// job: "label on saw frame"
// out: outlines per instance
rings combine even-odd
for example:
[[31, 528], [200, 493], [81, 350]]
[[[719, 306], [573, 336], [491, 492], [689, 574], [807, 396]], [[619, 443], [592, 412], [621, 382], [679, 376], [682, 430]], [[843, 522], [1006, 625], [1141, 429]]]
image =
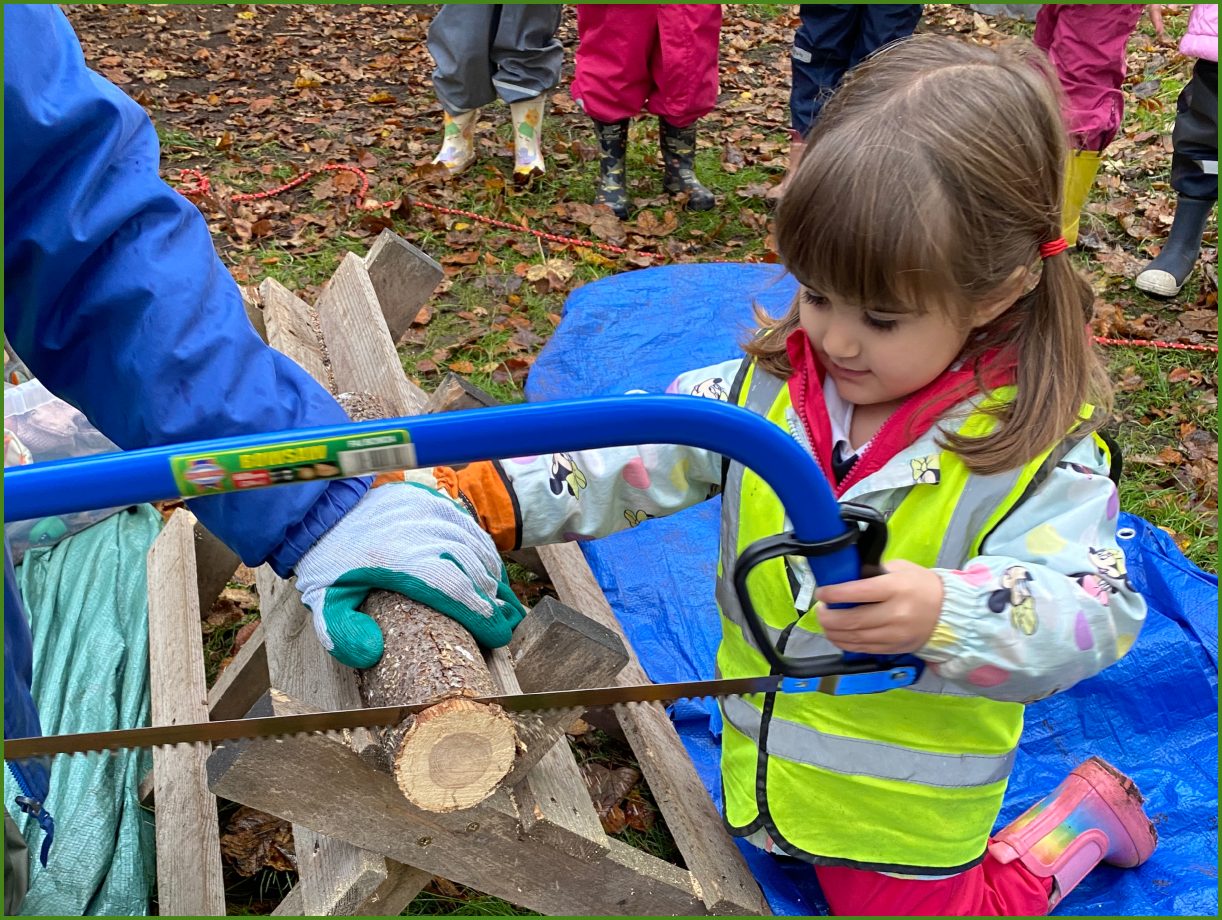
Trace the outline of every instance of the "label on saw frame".
[[353, 477], [379, 472], [414, 468], [416, 464], [415, 449], [407, 430], [395, 429], [345, 437], [289, 442], [253, 447], [170, 457], [171, 469], [181, 497], [191, 498], [284, 484]]

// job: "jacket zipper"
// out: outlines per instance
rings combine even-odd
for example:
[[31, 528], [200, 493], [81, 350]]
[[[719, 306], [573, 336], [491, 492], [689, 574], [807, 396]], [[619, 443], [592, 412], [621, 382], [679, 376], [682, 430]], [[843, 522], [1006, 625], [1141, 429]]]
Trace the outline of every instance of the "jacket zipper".
[[22, 812], [32, 815], [44, 832], [44, 839], [40, 852], [40, 861], [43, 866], [47, 865], [50, 847], [54, 838], [54, 821], [52, 817], [45, 809], [42, 802], [36, 799], [30, 786], [23, 775], [12, 762], [5, 762], [10, 774], [14, 779], [22, 794], [16, 797], [16, 803]]
[[[845, 493], [848, 489], [866, 476], [862, 471], [865, 467], [865, 457], [860, 457], [843, 481], [835, 490], [835, 494], [838, 498]], [[914, 402], [915, 397], [910, 395], [887, 419], [871, 439], [871, 443], [877, 445], [882, 438], [881, 436], [894, 424], [908, 406]]]
[[[821, 469], [826, 473], [827, 469], [823, 465], [817, 446], [817, 439], [812, 431], [806, 407], [806, 387], [799, 387], [799, 402], [797, 408], [800, 421], [807, 436], [811, 452]], [[829, 484], [832, 488], [834, 495], [838, 499], [853, 485], [865, 477], [863, 473], [865, 457], [860, 457], [843, 481], [838, 484], [834, 482], [834, 473]], [[892, 426], [895, 421], [914, 400], [916, 396], [910, 396], [896, 409], [875, 434], [871, 442], [877, 444], [881, 436]]]

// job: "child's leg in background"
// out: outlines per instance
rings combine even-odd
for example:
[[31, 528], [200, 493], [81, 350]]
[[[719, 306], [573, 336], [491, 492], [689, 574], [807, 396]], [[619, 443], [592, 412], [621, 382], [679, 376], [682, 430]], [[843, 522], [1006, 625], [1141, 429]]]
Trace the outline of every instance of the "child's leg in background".
[[489, 55], [493, 69], [491, 81], [501, 99], [510, 104], [538, 97], [557, 86], [565, 51], [555, 35], [561, 19], [562, 6], [558, 4], [501, 4], [499, 8], [499, 15], [491, 42]]
[[1217, 166], [1218, 142], [1217, 103], [1217, 62], [1200, 59], [1195, 66], [1192, 78], [1179, 95], [1173, 133], [1171, 183], [1178, 196], [1173, 223], [1157, 257], [1142, 269], [1134, 281], [1139, 290], [1161, 297], [1173, 297], [1178, 293], [1191, 274], [1199, 256], [1202, 239], [1209, 217], [1215, 210], [1218, 192]]
[[801, 24], [795, 33], [791, 57], [792, 84], [790, 97], [791, 125], [796, 135], [804, 137], [825, 101], [848, 69], [853, 48], [857, 45], [863, 6], [829, 4], [803, 4], [800, 8]]
[[870, 54], [887, 44], [913, 34], [921, 18], [922, 4], [871, 4], [862, 6], [862, 16], [857, 43], [852, 53], [849, 66], [853, 67]]
[[427, 40], [429, 50], [435, 64], [432, 76], [434, 91], [444, 110], [442, 146], [432, 162], [442, 165], [454, 176], [473, 164], [475, 157], [474, 134], [480, 108], [496, 99], [490, 60], [490, 48], [500, 15], [500, 8], [492, 5], [469, 5], [465, 6], [442, 6], [430, 23]]
[[1124, 99], [1121, 86], [1126, 73], [1126, 43], [1144, 10], [1140, 4], [1096, 5], [1075, 4], [1065, 5], [1043, 4], [1039, 11], [1034, 39], [1035, 44], [1046, 52], [1054, 67], [1066, 97], [1065, 113], [1072, 146], [1078, 150], [1102, 151], [1115, 136], [1122, 121]]
[[657, 39], [657, 6], [580, 4], [576, 6], [579, 42], [575, 55], [575, 73], [571, 88], [572, 97], [579, 102], [587, 115], [597, 122], [612, 123], [635, 117], [641, 110], [652, 88], [649, 64]]
[[659, 4], [657, 23], [658, 39], [649, 61], [650, 75], [653, 86], [647, 105], [647, 110], [677, 128], [685, 128], [709, 113], [716, 104], [719, 88], [719, 42], [722, 17], [720, 5]]
[[541, 143], [546, 93], [557, 85], [565, 51], [555, 36], [562, 15], [562, 6], [558, 4], [503, 4], [491, 46], [492, 82], [498, 94], [510, 107], [514, 136], [515, 164], [513, 178], [516, 186], [523, 187], [546, 171]]
[[1043, 4], [1037, 15], [1034, 43], [1046, 52], [1055, 69], [1065, 95], [1064, 112], [1071, 149], [1066, 171], [1062, 224], [1063, 236], [1072, 247], [1077, 241], [1081, 211], [1099, 168], [1101, 151], [1110, 143], [1119, 129], [1123, 114], [1123, 94], [1120, 88], [1126, 72], [1126, 43], [1144, 9], [1138, 4], [1103, 5], [1063, 5]]
[[815, 866], [819, 882], [833, 914], [843, 916], [1036, 916], [1047, 915], [1053, 879], [1040, 879], [1019, 863], [1001, 864], [987, 854], [983, 863], [966, 872], [951, 878], [935, 880], [899, 879], [878, 873], [841, 867]]
[[500, 10], [492, 5], [448, 6], [442, 5], [429, 25], [427, 44], [435, 64], [432, 79], [435, 92], [444, 109], [452, 116], [479, 108], [495, 100], [497, 92], [493, 89], [490, 62], [490, 49]]
[[1181, 92], [1177, 102], [1177, 112], [1174, 124], [1171, 181], [1172, 186], [1181, 197], [1217, 202], [1218, 192], [1217, 164], [1218, 150], [1218, 127], [1217, 62], [1198, 59], [1190, 81]]

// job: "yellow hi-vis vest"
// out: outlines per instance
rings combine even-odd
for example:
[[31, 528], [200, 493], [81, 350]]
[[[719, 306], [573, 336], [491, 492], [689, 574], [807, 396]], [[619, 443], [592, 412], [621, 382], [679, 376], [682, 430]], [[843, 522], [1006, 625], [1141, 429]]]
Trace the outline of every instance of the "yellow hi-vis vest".
[[[990, 700], [943, 681], [928, 670], [914, 686], [870, 695], [838, 696], [821, 693], [777, 693], [726, 698], [721, 702], [723, 719], [722, 772], [726, 822], [732, 833], [810, 862], [913, 874], [944, 875], [967, 869], [981, 859], [1002, 802], [1023, 723], [1023, 704]], [[1017, 470], [995, 475], [974, 475], [954, 454], [942, 451], [938, 484], [915, 484], [889, 517], [889, 541], [883, 559], [905, 559], [928, 567], [957, 568], [977, 553], [985, 537], [1079, 437], [1071, 437]], [[738, 463], [729, 464], [724, 489], [717, 593], [723, 634], [717, 657], [718, 677], [769, 674], [769, 667], [747, 627], [730, 578], [737, 555], [755, 541], [787, 530], [784, 507], [764, 481]], [[785, 559], [773, 559], [757, 567], [748, 581], [753, 601], [777, 648], [790, 657], [840, 654], [822, 634], [813, 611], [798, 615]], [[785, 428], [790, 399], [786, 383], [753, 365], [746, 370], [737, 402]], [[966, 435], [984, 435], [997, 423], [978, 409], [958, 429]], [[1013, 390], [1001, 390], [992, 399], [1011, 399]]]

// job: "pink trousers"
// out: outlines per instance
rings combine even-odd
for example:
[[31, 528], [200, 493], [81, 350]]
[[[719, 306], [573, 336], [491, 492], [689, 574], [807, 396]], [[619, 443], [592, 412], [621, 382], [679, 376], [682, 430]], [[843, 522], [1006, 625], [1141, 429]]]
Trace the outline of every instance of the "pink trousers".
[[576, 69], [571, 91], [588, 115], [599, 122], [615, 122], [634, 117], [644, 109], [677, 127], [686, 127], [710, 112], [718, 97], [718, 54], [722, 7], [717, 4], [592, 5], [580, 4], [576, 6], [579, 40], [575, 56]]
[[1144, 10], [1141, 4], [1067, 5], [1042, 4], [1037, 15], [1034, 43], [1048, 54], [1065, 95], [1065, 114], [1072, 145], [1075, 149], [1101, 151], [1111, 142], [1120, 128], [1124, 107], [1124, 97], [1121, 88], [1126, 72], [1126, 44]]
[[880, 873], [840, 867], [815, 866], [819, 882], [833, 915], [852, 916], [1045, 916], [1054, 880], [1037, 877], [1019, 862], [1003, 864], [986, 854], [984, 861], [970, 870], [950, 878], [938, 880], [898, 879]]

